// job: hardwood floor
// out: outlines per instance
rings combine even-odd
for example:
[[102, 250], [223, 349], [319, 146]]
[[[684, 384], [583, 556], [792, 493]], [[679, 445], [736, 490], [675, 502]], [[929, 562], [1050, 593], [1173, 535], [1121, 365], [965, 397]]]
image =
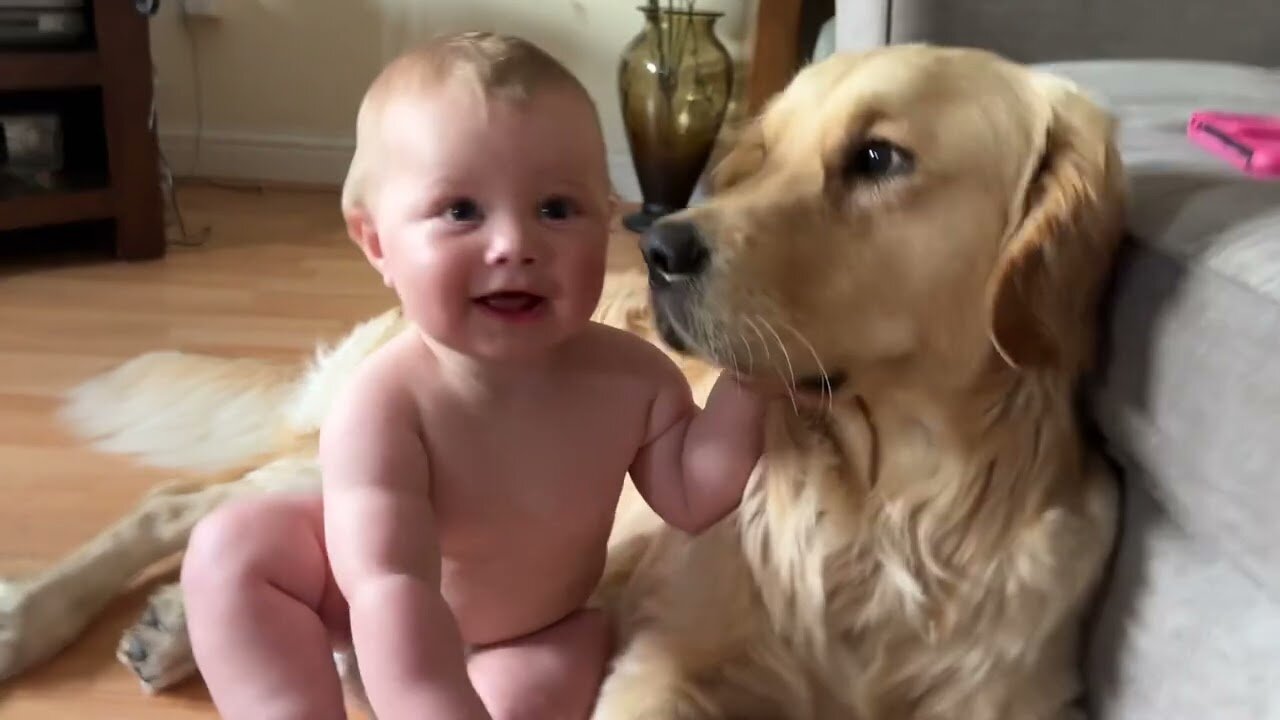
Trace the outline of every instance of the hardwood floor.
[[[199, 186], [184, 187], [180, 196], [188, 229], [210, 226], [210, 237], [202, 247], [173, 247], [165, 260], [137, 264], [47, 256], [0, 259], [0, 499], [0, 575], [11, 577], [43, 568], [127, 511], [148, 488], [167, 475], [80, 446], [56, 422], [60, 395], [70, 387], [139, 353], [164, 349], [288, 360], [304, 358], [318, 341], [335, 339], [354, 323], [389, 306], [394, 301], [343, 234], [336, 193], [269, 190], [264, 193]], [[122, 596], [74, 645], [52, 661], [0, 686], [0, 718], [7, 720], [126, 720], [216, 718], [199, 679], [156, 697], [145, 696], [113, 655], [120, 631], [135, 620], [152, 581]], [[613, 235], [615, 263], [633, 258], [634, 237], [619, 229]]]

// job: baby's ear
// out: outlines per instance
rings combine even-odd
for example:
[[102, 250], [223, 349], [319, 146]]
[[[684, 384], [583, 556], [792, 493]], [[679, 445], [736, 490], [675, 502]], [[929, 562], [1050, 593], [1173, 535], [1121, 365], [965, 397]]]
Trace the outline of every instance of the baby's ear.
[[361, 250], [369, 263], [382, 277], [386, 286], [391, 287], [391, 278], [385, 266], [385, 258], [376, 226], [371, 215], [362, 207], [357, 206], [343, 211], [348, 235]]

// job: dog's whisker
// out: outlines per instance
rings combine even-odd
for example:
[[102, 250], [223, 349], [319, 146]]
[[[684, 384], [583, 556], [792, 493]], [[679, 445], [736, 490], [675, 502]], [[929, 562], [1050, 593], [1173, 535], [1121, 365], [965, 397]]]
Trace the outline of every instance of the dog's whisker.
[[737, 363], [737, 359], [725, 330], [705, 315], [699, 315], [696, 321], [701, 339], [711, 360], [717, 364], [731, 366], [735, 378], [741, 375]]
[[784, 358], [793, 387], [797, 379], [794, 371], [794, 367], [789, 356], [789, 352], [780, 336], [771, 324], [763, 317], [757, 316], [765, 328], [773, 335]]
[[748, 374], [754, 373], [754, 358], [750, 342], [743, 332], [739, 329], [736, 334], [741, 341], [746, 350], [748, 356], [747, 360], [748, 366]]
[[769, 350], [768, 343], [763, 334], [755, 323], [748, 317], [742, 317], [743, 321], [752, 329], [759, 338], [762, 344], [763, 351], [765, 352], [766, 360], [772, 362], [771, 352]]
[[721, 344], [728, 361], [729, 366], [731, 367], [734, 374], [735, 381], [742, 377], [742, 373], [738, 361], [737, 354], [734, 349], [731, 339], [726, 332], [722, 331], [719, 336]]
[[779, 334], [764, 317], [756, 315], [757, 318], [765, 328], [772, 334], [776, 341], [786, 363], [791, 382], [787, 382], [785, 377], [781, 377], [781, 370], [779, 369], [779, 375], [787, 386], [788, 392], [788, 396], [792, 403], [795, 414], [799, 416], [798, 407], [798, 402], [795, 395], [795, 391], [796, 377], [794, 372], [794, 368], [790, 359], [789, 354]]
[[731, 338], [727, 334], [722, 336], [725, 346], [735, 373], [736, 378], [742, 378], [742, 373], [739, 364], [736, 350], [735, 349]]
[[719, 337], [734, 371], [736, 377], [740, 378], [742, 375], [738, 362], [736, 347], [731, 332], [737, 333], [737, 326], [731, 323], [727, 325], [722, 324], [719, 328]]
[[713, 360], [720, 364], [727, 364], [726, 349], [723, 340], [723, 336], [716, 324], [704, 316], [701, 325], [702, 333]]
[[736, 354], [733, 349], [732, 343], [729, 337], [725, 331], [722, 329], [716, 333], [717, 345], [720, 349], [715, 355], [719, 355], [721, 351], [725, 355], [729, 365], [733, 368], [735, 379], [742, 376], [737, 361]]
[[[706, 348], [713, 358], [719, 360], [719, 354], [716, 345], [716, 336], [715, 329], [707, 313], [701, 312], [694, 315], [700, 340], [705, 343]], [[705, 307], [705, 291], [699, 284], [694, 290], [696, 307]]]
[[822, 381], [822, 394], [827, 402], [829, 412], [833, 410], [834, 406], [834, 393], [829, 376], [814, 346], [799, 330], [783, 319], [782, 324], [800, 340], [810, 352], [818, 367]]

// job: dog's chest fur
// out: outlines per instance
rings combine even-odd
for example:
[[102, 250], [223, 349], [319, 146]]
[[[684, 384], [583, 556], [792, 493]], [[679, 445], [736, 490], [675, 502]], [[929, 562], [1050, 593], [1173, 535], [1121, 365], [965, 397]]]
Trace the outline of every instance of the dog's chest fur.
[[[1024, 661], [1023, 672], [1034, 677], [1061, 664], [1048, 656], [1067, 652], [1054, 637], [1063, 619], [1043, 595], [1062, 588], [1060, 557], [1038, 553], [1087, 528], [1055, 508], [1010, 540], [1007, 551], [955, 574], [956, 568], [936, 560], [951, 555], [960, 538], [935, 536], [921, 530], [921, 506], [883, 497], [872, 481], [879, 470], [874, 428], [854, 417], [839, 422], [775, 414], [770, 423], [765, 460], [749, 484], [738, 514], [738, 535], [764, 611], [778, 639], [803, 667], [825, 669], [825, 676], [810, 678], [815, 716], [916, 719], [1001, 717], [1017, 699], [987, 696], [978, 690], [1002, 685], [983, 681]], [[1047, 701], [1068, 678], [1046, 676]], [[1028, 629], [1041, 621], [1045, 630]]]

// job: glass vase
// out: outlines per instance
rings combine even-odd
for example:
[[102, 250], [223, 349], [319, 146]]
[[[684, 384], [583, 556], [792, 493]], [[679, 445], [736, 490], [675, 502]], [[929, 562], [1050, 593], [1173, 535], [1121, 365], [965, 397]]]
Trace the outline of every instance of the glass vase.
[[643, 200], [641, 210], [624, 218], [625, 226], [640, 233], [657, 218], [686, 207], [714, 147], [729, 103], [733, 80], [732, 58], [715, 33], [715, 24], [723, 12], [641, 7], [646, 26], [624, 49], [618, 71], [622, 113], [629, 145]]

